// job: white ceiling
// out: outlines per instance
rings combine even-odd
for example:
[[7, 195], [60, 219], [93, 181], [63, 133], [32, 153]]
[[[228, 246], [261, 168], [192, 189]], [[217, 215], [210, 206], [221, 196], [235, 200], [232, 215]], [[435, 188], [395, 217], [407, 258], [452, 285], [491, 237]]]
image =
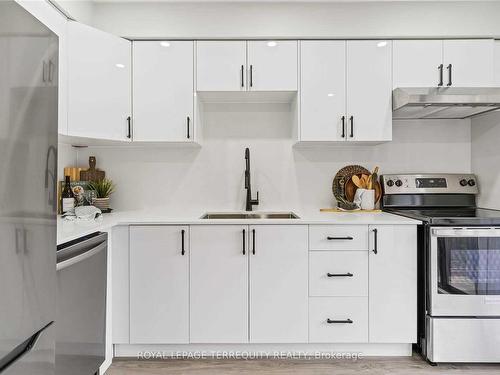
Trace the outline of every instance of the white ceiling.
[[[137, 2], [135, 3], [147, 2], [184, 3], [226, 3], [235, 2], [258, 3], [284, 3], [288, 2], [299, 3], [346, 3], [351, 2], [355, 3], [360, 2], [423, 2], [421, 1], [430, 2], [500, 2], [500, 0], [86, 0], [96, 3], [118, 3]], [[86, 1], [84, 0], [75, 0], [78, 1]]]

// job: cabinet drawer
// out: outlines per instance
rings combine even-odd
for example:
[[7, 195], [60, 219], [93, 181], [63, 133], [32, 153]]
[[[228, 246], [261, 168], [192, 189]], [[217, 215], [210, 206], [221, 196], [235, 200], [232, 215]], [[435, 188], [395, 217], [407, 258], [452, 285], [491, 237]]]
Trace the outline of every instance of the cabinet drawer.
[[368, 296], [368, 252], [364, 251], [326, 251], [324, 252], [310, 252], [309, 257], [309, 296]]
[[309, 228], [309, 250], [368, 250], [368, 226], [362, 225], [311, 225]]
[[313, 297], [309, 299], [309, 343], [364, 343], [368, 342], [368, 297]]

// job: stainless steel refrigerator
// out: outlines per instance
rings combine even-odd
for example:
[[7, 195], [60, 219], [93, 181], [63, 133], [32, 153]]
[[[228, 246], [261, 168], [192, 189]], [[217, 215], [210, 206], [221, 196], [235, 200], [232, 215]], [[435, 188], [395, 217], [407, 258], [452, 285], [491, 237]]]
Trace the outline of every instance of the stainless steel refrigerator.
[[57, 71], [58, 43], [57, 36], [14, 1], [0, 1], [0, 373], [7, 375], [25, 375], [54, 374], [54, 335], [56, 276], [56, 213], [58, 97]]

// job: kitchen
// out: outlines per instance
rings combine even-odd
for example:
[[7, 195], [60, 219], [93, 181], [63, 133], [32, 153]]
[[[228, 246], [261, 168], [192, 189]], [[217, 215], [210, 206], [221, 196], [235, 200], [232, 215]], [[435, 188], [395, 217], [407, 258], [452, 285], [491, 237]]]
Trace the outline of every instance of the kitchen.
[[[58, 299], [74, 292], [63, 286], [81, 283], [95, 292], [99, 280], [99, 332], [107, 331], [98, 348], [105, 360], [100, 373], [120, 374], [133, 369], [140, 353], [160, 354], [165, 362], [138, 360], [140, 366], [190, 373], [171, 359], [177, 351], [195, 354], [216, 351], [323, 353], [362, 352], [360, 364], [340, 361], [299, 363], [301, 374], [352, 366], [352, 371], [382, 355], [396, 361], [398, 366], [420, 365], [422, 373], [435, 370], [416, 353], [412, 356], [412, 344], [431, 341], [421, 326], [418, 262], [420, 249], [417, 226], [427, 219], [378, 212], [326, 213], [319, 210], [338, 206], [331, 188], [335, 175], [346, 166], [361, 165], [371, 172], [379, 165], [386, 209], [397, 210], [398, 196], [416, 194], [406, 184], [391, 192], [387, 187], [411, 174], [432, 175], [406, 177], [444, 198], [461, 194], [458, 206], [500, 209], [497, 139], [500, 131], [498, 113], [479, 115], [448, 114], [440, 107], [442, 117], [412, 112], [410, 121], [396, 109], [393, 89], [421, 87], [434, 89], [491, 88], [500, 85], [500, 47], [497, 20], [500, 9], [496, 2], [410, 2], [232, 3], [65, 1], [17, 1], [59, 37], [58, 60], [49, 58], [47, 77], [58, 73], [58, 153], [57, 173], [50, 154], [51, 180], [64, 181], [65, 167], [88, 168], [90, 156], [116, 187], [109, 202], [113, 211], [96, 220], [57, 219], [57, 246], [80, 253], [78, 239], [101, 231], [107, 238], [89, 237], [92, 247], [107, 248], [107, 259], [72, 274], [72, 266], [59, 271], [58, 279], [73, 277], [75, 282], [59, 282]], [[466, 342], [480, 350], [473, 354], [468, 346], [422, 356], [444, 371], [450, 362], [499, 362], [500, 355], [486, 349], [495, 347], [498, 335], [479, 336], [462, 328]], [[96, 312], [96, 306], [68, 304], [66, 332], [78, 325], [85, 333], [98, 326], [89, 318], [90, 329], [74, 322]], [[498, 366], [460, 365], [463, 371], [498, 371]], [[486, 290], [480, 301], [494, 310], [496, 294]], [[228, 360], [223, 365], [251, 372], [253, 365]], [[461, 110], [490, 110], [499, 104], [493, 100], [486, 107], [456, 105]], [[278, 218], [247, 217], [249, 207], [254, 214], [280, 213]], [[326, 323], [325, 311], [340, 319], [343, 323]], [[440, 178], [446, 178], [446, 187], [425, 185]], [[20, 202], [13, 199], [4, 212], [13, 212]], [[206, 213], [238, 216], [201, 219]], [[459, 185], [464, 178], [477, 182], [477, 187]], [[222, 365], [194, 360], [189, 366]], [[492, 236], [491, 241], [490, 257], [499, 248]], [[328, 273], [354, 276], [323, 278]], [[326, 240], [330, 237], [350, 237], [354, 240]], [[443, 338], [449, 347], [456, 338]], [[412, 362], [397, 362], [408, 357]]]

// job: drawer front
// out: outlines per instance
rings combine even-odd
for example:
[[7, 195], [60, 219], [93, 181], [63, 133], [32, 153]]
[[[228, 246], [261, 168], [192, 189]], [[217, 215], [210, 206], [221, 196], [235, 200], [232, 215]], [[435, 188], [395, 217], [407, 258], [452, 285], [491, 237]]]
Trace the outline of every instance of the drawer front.
[[368, 343], [368, 297], [313, 297], [309, 299], [309, 343]]
[[362, 225], [311, 225], [309, 228], [309, 250], [368, 250], [368, 226]]
[[322, 252], [309, 252], [309, 296], [368, 296], [368, 259], [369, 253], [366, 251], [326, 251]]

